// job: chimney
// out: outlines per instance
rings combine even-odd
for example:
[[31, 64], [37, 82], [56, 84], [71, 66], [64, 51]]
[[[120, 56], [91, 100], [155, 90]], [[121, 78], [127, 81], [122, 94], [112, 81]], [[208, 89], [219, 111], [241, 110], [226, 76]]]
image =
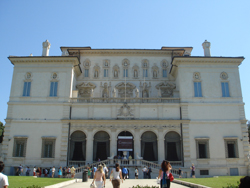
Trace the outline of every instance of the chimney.
[[49, 56], [49, 52], [50, 46], [51, 45], [48, 41], [47, 39], [44, 43], [43, 41], [43, 49], [42, 56]]
[[202, 43], [202, 44], [204, 51], [204, 56], [206, 56], [210, 57], [211, 55], [210, 51], [210, 47], [211, 43], [206, 40]]

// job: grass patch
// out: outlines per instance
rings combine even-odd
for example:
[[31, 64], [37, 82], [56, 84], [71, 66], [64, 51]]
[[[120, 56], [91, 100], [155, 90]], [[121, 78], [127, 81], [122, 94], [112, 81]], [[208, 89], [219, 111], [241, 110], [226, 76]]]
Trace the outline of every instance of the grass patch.
[[7, 188], [17, 188], [21, 187], [26, 188], [28, 186], [37, 185], [41, 187], [47, 186], [59, 183], [66, 181], [72, 180], [73, 179], [63, 178], [36, 178], [29, 176], [8, 176], [9, 183], [9, 187]]
[[228, 183], [232, 184], [237, 185], [237, 181], [241, 181], [239, 180], [244, 176], [220, 176], [217, 178], [186, 178], [176, 179], [179, 180], [189, 182], [197, 184], [203, 185], [214, 188], [219, 188], [226, 187]]

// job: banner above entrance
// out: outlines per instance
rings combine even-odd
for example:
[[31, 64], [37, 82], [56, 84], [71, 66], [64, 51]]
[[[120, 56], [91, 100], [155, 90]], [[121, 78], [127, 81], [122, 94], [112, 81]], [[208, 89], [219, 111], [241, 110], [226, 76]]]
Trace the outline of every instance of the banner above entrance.
[[118, 146], [117, 144], [118, 151], [133, 151], [133, 137], [131, 136], [118, 136]]

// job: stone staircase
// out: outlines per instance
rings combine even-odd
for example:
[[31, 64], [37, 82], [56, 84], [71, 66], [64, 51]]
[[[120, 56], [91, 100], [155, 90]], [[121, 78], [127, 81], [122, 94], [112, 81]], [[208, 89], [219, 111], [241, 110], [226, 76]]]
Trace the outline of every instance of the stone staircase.
[[[138, 168], [139, 174], [138, 178], [141, 179], [143, 179], [143, 173], [142, 168], [144, 168], [144, 166], [151, 167], [152, 172], [151, 175], [151, 179], [156, 179], [156, 177], [158, 177], [160, 166], [159, 164], [152, 162], [140, 159], [122, 160], [106, 159], [108, 160], [105, 160], [93, 163], [89, 165], [92, 169], [94, 166], [98, 167], [98, 165], [104, 164], [110, 169], [109, 174], [110, 176], [110, 172], [113, 167], [114, 169], [115, 164], [118, 163], [119, 163], [121, 168], [125, 166], [129, 171], [129, 177], [130, 179], [134, 179], [135, 178], [135, 174], [134, 172], [136, 167]], [[77, 167], [76, 169], [76, 173], [75, 177], [78, 178], [82, 178], [82, 172], [87, 169], [88, 165], [83, 165], [85, 166]], [[173, 168], [171, 171], [171, 172], [175, 178], [178, 177], [178, 168], [174, 168], [173, 166]], [[182, 177], [187, 177], [187, 172], [182, 171], [184, 172], [183, 173]]]

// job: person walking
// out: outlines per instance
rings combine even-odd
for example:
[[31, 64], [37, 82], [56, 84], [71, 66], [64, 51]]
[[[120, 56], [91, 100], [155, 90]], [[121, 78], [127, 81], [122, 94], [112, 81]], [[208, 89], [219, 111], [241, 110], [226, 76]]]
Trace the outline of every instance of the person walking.
[[105, 177], [108, 178], [108, 173], [109, 171], [105, 164], [103, 163], [102, 167], [103, 165], [103, 170], [105, 174]]
[[62, 174], [62, 168], [61, 166], [58, 170], [58, 178], [61, 178]]
[[48, 173], [48, 171], [46, 167], [44, 170], [44, 177], [47, 177]]
[[36, 176], [36, 166], [34, 166], [33, 171], [33, 176]]
[[124, 180], [127, 179], [128, 173], [128, 171], [125, 165], [124, 168], [122, 170], [122, 175]]
[[103, 167], [104, 166], [100, 165], [99, 164], [98, 169], [95, 173], [92, 184], [94, 184], [95, 181], [95, 183], [97, 188], [102, 188], [103, 186], [105, 187], [106, 180], [105, 173], [103, 171]]
[[180, 167], [178, 172], [179, 178], [183, 178], [182, 177], [181, 174], [182, 176], [182, 171]]
[[195, 178], [195, 167], [193, 163], [192, 164], [191, 168], [190, 166], [192, 177]]
[[113, 188], [120, 188], [120, 180], [121, 180], [123, 184], [123, 179], [122, 174], [119, 163], [116, 163], [115, 166], [116, 167], [112, 169], [110, 175], [110, 181], [112, 181]]
[[4, 169], [5, 166], [3, 162], [1, 160], [0, 163], [0, 188], [8, 188], [9, 184], [8, 181], [8, 177], [2, 173]]
[[20, 163], [20, 167], [19, 165], [18, 170], [19, 176], [22, 175], [23, 169], [22, 165]]
[[40, 175], [40, 170], [39, 166], [36, 170], [36, 176], [39, 177]]
[[163, 160], [162, 164], [161, 165], [161, 169], [159, 171], [158, 179], [160, 179], [161, 177], [160, 186], [162, 188], [170, 188], [170, 179], [169, 177], [170, 171], [172, 168], [172, 166], [171, 166], [169, 161]]
[[135, 169], [135, 179], [138, 179], [139, 173], [137, 166]]
[[91, 167], [88, 167], [88, 176], [89, 180], [91, 178], [91, 174], [92, 170]]

